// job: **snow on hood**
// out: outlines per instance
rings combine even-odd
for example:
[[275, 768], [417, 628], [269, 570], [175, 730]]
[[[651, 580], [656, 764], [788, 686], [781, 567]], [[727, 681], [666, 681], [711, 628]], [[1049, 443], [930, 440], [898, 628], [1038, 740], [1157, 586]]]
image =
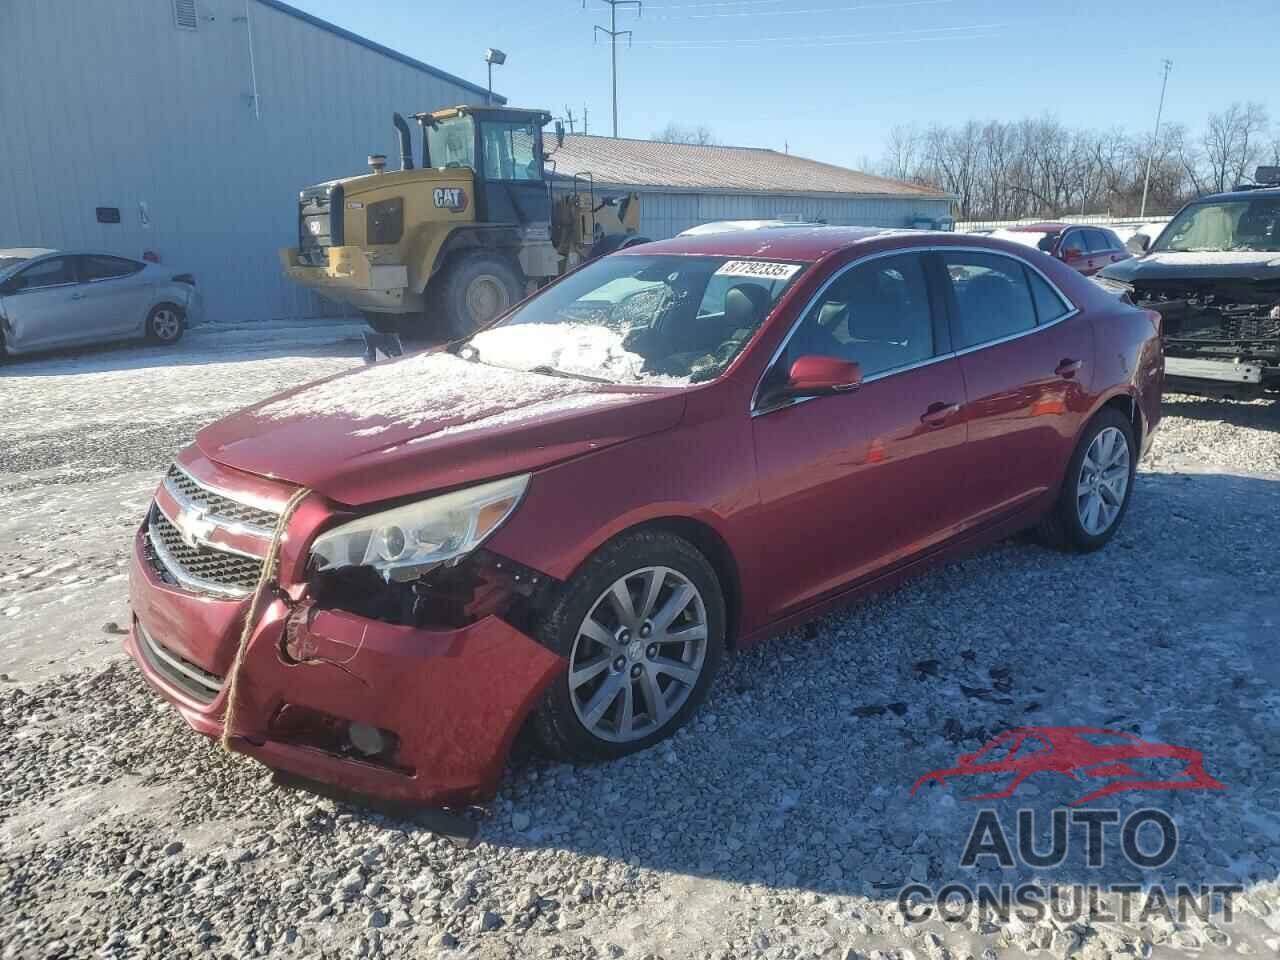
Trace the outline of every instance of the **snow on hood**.
[[1224, 251], [1220, 252], [1180, 251], [1159, 251], [1142, 258], [1142, 264], [1180, 266], [1194, 263], [1208, 266], [1219, 265], [1241, 265], [1264, 264], [1270, 267], [1280, 267], [1280, 255], [1273, 251]]
[[491, 421], [499, 414], [508, 418], [507, 423], [544, 414], [632, 398], [628, 395], [602, 392], [599, 384], [561, 379], [462, 360], [453, 354], [440, 352], [415, 355], [396, 362], [375, 365], [352, 374], [324, 381], [259, 406], [251, 412], [259, 418], [279, 420], [293, 418], [343, 418], [352, 422], [351, 436], [374, 436], [395, 428], [411, 430], [424, 425], [445, 422], [454, 427]]
[[687, 385], [689, 379], [649, 374], [643, 371], [645, 358], [624, 348], [625, 333], [603, 325], [578, 323], [534, 324], [536, 323], [499, 326], [479, 333], [469, 341], [482, 361], [517, 370], [529, 371], [543, 366], [564, 372], [607, 379], [613, 382], [652, 385]]

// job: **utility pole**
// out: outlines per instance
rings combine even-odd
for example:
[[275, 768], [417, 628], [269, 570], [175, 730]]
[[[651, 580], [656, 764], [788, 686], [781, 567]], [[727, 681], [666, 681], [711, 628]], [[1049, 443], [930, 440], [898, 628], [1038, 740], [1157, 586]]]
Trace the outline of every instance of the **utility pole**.
[[[618, 138], [617, 83], [617, 68], [616, 49], [617, 39], [621, 36], [626, 36], [630, 45], [632, 30], [618, 30], [616, 21], [617, 7], [622, 6], [635, 6], [638, 16], [642, 10], [642, 0], [600, 0], [610, 6], [610, 25], [608, 29], [598, 25], [594, 26], [593, 39], [602, 33], [610, 38], [611, 48], [612, 94], [613, 137]], [[582, 0], [585, 8], [587, 0]]]
[[1172, 59], [1166, 59], [1162, 61], [1163, 75], [1161, 92], [1151, 147], [1149, 154], [1140, 209], [1140, 217], [1145, 217], [1145, 210], [1147, 202], [1153, 157], [1158, 143], [1158, 138], [1168, 77], [1172, 67]]
[[588, 106], [584, 103], [582, 116], [583, 130], [583, 134], [586, 135], [589, 133], [588, 122]]

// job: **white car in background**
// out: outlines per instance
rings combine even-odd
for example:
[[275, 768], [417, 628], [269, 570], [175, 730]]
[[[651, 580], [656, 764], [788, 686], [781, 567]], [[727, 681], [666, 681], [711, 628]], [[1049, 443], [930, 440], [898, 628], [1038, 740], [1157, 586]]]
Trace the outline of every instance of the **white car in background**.
[[0, 356], [142, 337], [161, 344], [171, 344], [180, 339], [188, 325], [202, 321], [203, 305], [192, 274], [174, 272], [172, 268], [106, 253], [35, 248], [0, 249]]

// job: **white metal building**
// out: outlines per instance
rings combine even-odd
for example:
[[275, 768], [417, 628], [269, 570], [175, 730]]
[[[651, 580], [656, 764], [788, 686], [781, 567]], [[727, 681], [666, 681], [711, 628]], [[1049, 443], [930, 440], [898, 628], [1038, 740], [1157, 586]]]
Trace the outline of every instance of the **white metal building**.
[[281, 277], [276, 249], [296, 242], [298, 189], [316, 182], [363, 172], [370, 152], [399, 156], [390, 114], [431, 110], [462, 103], [484, 103], [486, 90], [303, 13], [277, 0], [0, 0], [0, 245], [101, 249], [137, 258], [150, 249], [166, 263], [195, 273], [211, 320], [307, 315], [333, 309]]
[[552, 155], [555, 165], [554, 181], [563, 189], [577, 173], [589, 172], [599, 195], [637, 192], [641, 199], [641, 235], [660, 240], [707, 221], [768, 219], [819, 220], [832, 224], [892, 227], [941, 226], [950, 219], [951, 196], [930, 187], [881, 177], [765, 148], [685, 144], [570, 134]]

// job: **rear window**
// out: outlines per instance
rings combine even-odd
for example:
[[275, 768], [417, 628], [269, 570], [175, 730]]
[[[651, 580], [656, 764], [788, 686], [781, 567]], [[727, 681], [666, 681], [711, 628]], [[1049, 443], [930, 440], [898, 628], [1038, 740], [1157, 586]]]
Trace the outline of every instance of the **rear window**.
[[82, 258], [82, 265], [85, 281], [91, 281], [109, 279], [127, 276], [136, 273], [142, 269], [145, 264], [124, 258], [94, 255], [88, 255]]

